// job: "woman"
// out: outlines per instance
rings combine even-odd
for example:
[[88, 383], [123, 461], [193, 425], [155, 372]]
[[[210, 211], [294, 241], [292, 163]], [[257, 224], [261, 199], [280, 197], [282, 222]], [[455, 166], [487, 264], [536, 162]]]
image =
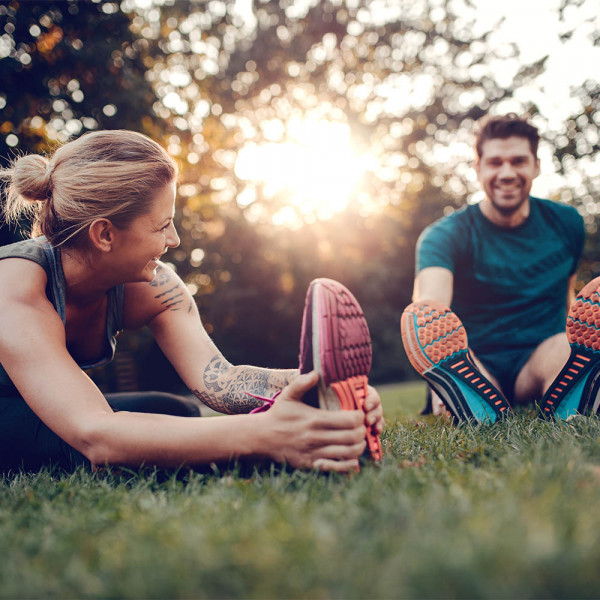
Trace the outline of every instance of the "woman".
[[[379, 398], [369, 387], [366, 416], [360, 411], [329, 412], [313, 408], [299, 401], [318, 379], [316, 372], [300, 375], [294, 370], [280, 371], [228, 364], [207, 335], [190, 292], [172, 269], [159, 261], [164, 252], [180, 244], [174, 225], [177, 166], [162, 147], [143, 135], [126, 131], [101, 131], [87, 134], [59, 148], [49, 160], [37, 155], [23, 156], [0, 174], [6, 184], [4, 216], [11, 221], [28, 212], [36, 217], [31, 239], [0, 249], [0, 465], [3, 469], [56, 463], [69, 467], [82, 463], [139, 466], [146, 463], [165, 467], [194, 466], [236, 458], [267, 458], [293, 466], [345, 472], [354, 469], [365, 446], [365, 421], [380, 433], [383, 423]], [[113, 357], [116, 333], [122, 329], [137, 329], [148, 324], [159, 345], [188, 387], [204, 402], [222, 413], [246, 413], [263, 404], [251, 395], [270, 397], [281, 391], [280, 397], [270, 410], [259, 414], [203, 419], [176, 416], [198, 414], [188, 404], [173, 397], [139, 396], [132, 402], [102, 394], [82, 369], [109, 361]]]

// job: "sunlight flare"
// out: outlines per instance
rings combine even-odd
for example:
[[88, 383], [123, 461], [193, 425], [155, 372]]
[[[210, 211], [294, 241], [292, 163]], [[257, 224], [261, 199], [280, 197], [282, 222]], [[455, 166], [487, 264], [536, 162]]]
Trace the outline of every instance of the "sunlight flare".
[[[287, 205], [273, 215], [273, 223], [278, 225], [291, 224], [299, 215], [327, 219], [346, 208], [369, 163], [369, 156], [357, 153], [351, 142], [350, 128], [347, 124], [328, 120], [292, 119], [285, 126], [280, 122], [270, 124], [270, 133], [277, 134], [266, 136], [283, 138], [285, 132], [285, 141], [275, 141], [262, 144], [249, 143], [239, 152], [235, 166], [235, 173], [240, 179], [263, 186], [264, 194], [268, 199], [284, 193], [288, 199]], [[246, 191], [239, 196], [240, 204], [245, 205], [254, 200], [256, 194]]]

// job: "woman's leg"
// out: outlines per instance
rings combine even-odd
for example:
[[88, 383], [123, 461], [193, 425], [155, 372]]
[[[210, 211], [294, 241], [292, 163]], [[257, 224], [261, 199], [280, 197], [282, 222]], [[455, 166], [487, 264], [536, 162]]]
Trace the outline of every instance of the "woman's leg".
[[29, 471], [39, 470], [41, 467], [55, 465], [71, 471], [81, 464], [90, 464], [85, 457], [65, 442], [45, 425], [20, 396], [10, 398], [0, 398], [0, 472], [13, 471], [21, 469]]
[[[71, 471], [81, 464], [89, 465], [89, 461], [80, 453], [65, 442], [45, 425], [21, 397], [0, 398], [0, 472], [23, 469], [29, 471], [39, 470], [41, 467], [55, 465]], [[158, 392], [133, 392], [129, 393], [106, 394], [107, 401], [115, 411], [127, 411], [165, 414], [188, 417], [200, 417], [199, 402], [176, 395]]]
[[116, 393], [104, 394], [110, 406], [116, 411], [122, 411], [165, 414], [177, 416], [192, 417], [200, 417], [200, 411], [198, 401], [180, 396], [172, 394], [160, 392], [145, 391], [143, 392], [136, 392]]

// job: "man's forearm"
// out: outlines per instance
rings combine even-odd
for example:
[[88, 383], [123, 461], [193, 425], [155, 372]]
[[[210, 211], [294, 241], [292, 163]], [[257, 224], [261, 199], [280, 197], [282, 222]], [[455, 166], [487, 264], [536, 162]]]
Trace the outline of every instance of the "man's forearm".
[[216, 354], [209, 362], [203, 373], [204, 389], [193, 389], [192, 391], [201, 402], [218, 412], [231, 414], [240, 413], [247, 413], [264, 403], [248, 394], [270, 398], [298, 376], [298, 370], [275, 370], [243, 365], [239, 366], [234, 366], [224, 359], [222, 355]]

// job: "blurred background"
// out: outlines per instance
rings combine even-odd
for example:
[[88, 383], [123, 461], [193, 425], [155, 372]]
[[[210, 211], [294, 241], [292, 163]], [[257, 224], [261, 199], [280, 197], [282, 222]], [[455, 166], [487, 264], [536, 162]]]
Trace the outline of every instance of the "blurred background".
[[[313, 277], [333, 277], [348, 286], [364, 308], [370, 326], [374, 350], [373, 383], [407, 380], [414, 377], [400, 341], [399, 318], [411, 298], [416, 237], [429, 222], [481, 198], [472, 167], [472, 124], [484, 114], [527, 113], [542, 134], [542, 174], [534, 184], [533, 194], [573, 204], [584, 217], [589, 234], [578, 287], [600, 272], [600, 246], [596, 232], [600, 202], [599, 126], [600, 122], [600, 9], [597, 0], [407, 0], [234, 0], [0, 1], [0, 164], [23, 152], [49, 153], [58, 144], [95, 129], [133, 129], [161, 142], [180, 164], [177, 225], [182, 245], [165, 255], [195, 296], [206, 329], [230, 362], [288, 368], [297, 366], [300, 323], [306, 288]], [[91, 374], [104, 391], [144, 389], [181, 390], [181, 384], [146, 331], [121, 335], [116, 362]], [[28, 223], [18, 228], [0, 227], [0, 245], [28, 237]]]

